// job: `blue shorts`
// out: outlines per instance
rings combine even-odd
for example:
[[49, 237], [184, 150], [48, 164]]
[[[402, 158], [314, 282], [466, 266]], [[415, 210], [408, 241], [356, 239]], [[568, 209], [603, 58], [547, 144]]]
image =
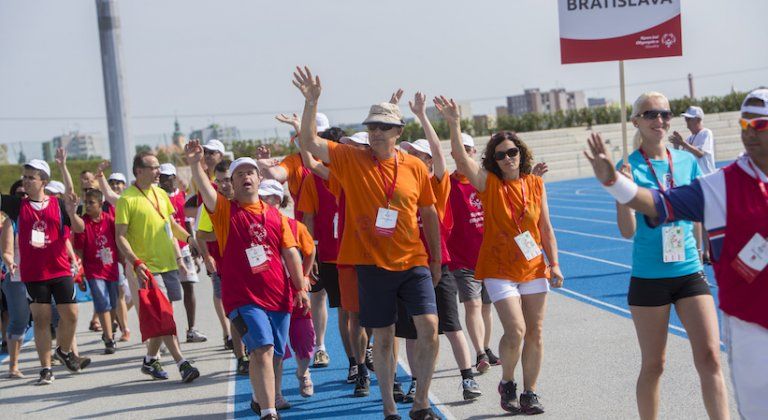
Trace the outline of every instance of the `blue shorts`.
[[249, 351], [265, 346], [273, 346], [274, 354], [279, 357], [283, 357], [288, 338], [290, 322], [290, 312], [282, 312], [268, 311], [256, 305], [252, 304], [239, 307], [229, 313], [228, 317], [241, 335], [243, 343]]
[[361, 325], [368, 328], [383, 328], [395, 324], [397, 317], [398, 302], [403, 305], [408, 315], [413, 316], [437, 313], [436, 299], [430, 270], [426, 267], [418, 266], [405, 271], [390, 271], [371, 265], [358, 265], [356, 268], [358, 276], [360, 311], [359, 317]]
[[108, 281], [101, 279], [88, 279], [88, 284], [91, 290], [93, 300], [94, 310], [97, 313], [101, 313], [109, 311], [116, 307], [116, 305], [118, 298], [118, 291], [119, 283], [116, 281]]

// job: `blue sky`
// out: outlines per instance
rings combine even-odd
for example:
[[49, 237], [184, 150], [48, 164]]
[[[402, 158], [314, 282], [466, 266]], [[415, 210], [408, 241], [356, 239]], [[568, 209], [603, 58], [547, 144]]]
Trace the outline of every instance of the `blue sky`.
[[[557, 9], [555, 0], [417, 1], [392, 0], [385, 2], [295, 0], [291, 2], [171, 0], [118, 1], [121, 18], [124, 72], [131, 117], [130, 130], [137, 143], [161, 140], [172, 131], [173, 114], [183, 115], [179, 120], [185, 133], [212, 122], [237, 126], [249, 136], [274, 135], [277, 125], [270, 113], [301, 110], [301, 96], [290, 83], [293, 66], [308, 63], [324, 81], [324, 92], [320, 106], [334, 123], [359, 122], [371, 103], [386, 100], [393, 89], [403, 87], [410, 96], [418, 88], [429, 95], [444, 94], [463, 100], [472, 100], [473, 113], [492, 113], [506, 95], [517, 94], [527, 87], [584, 89], [588, 96], [618, 99], [618, 71], [616, 62], [560, 66]], [[40, 154], [38, 143], [70, 129], [106, 133], [99, 44], [94, 0], [5, 0], [0, 3], [0, 143], [23, 142], [28, 156]], [[675, 98], [687, 94], [686, 73], [695, 74], [697, 95], [722, 95], [733, 87], [744, 90], [767, 82], [768, 56], [760, 46], [768, 34], [768, 2], [761, 0], [684, 0], [682, 5], [684, 57], [626, 62], [629, 101], [643, 91], [655, 89]]]

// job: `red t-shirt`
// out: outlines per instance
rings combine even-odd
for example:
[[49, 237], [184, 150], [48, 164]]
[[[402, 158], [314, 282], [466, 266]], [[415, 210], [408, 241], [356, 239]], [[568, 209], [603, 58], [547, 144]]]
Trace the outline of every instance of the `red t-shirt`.
[[87, 214], [82, 217], [85, 224], [85, 232], [74, 234], [74, 248], [83, 251], [82, 263], [86, 279], [100, 279], [108, 281], [118, 281], [118, 267], [119, 255], [116, 243], [114, 217], [108, 213], [102, 212], [100, 219], [96, 221]]
[[[173, 216], [176, 221], [180, 226], [185, 227], [185, 213], [184, 208], [186, 201], [186, 196], [183, 190], [176, 189], [173, 193], [167, 194], [175, 210]], [[178, 239], [178, 244], [180, 248], [183, 248], [188, 244]]]

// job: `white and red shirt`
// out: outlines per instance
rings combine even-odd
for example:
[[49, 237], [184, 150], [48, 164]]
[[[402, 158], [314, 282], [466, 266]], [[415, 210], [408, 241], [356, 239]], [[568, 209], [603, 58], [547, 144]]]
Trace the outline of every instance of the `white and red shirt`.
[[114, 217], [108, 213], [102, 212], [99, 220], [95, 220], [87, 214], [82, 217], [85, 224], [85, 232], [74, 234], [74, 248], [82, 251], [82, 260], [84, 272], [86, 279], [99, 279], [109, 281], [117, 281], [119, 277], [118, 266], [119, 259], [118, 249], [116, 243]]
[[453, 213], [454, 224], [447, 241], [447, 245], [450, 256], [449, 270], [467, 269], [474, 270], [477, 262], [478, 254], [482, 241], [484, 229], [484, 213], [479, 195], [475, 187], [463, 176], [456, 172], [450, 176], [451, 188], [449, 199], [449, 205]]

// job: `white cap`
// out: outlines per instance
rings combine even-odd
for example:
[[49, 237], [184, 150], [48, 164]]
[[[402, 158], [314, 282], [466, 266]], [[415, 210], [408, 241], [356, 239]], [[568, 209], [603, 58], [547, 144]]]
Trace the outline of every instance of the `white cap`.
[[[747, 95], [742, 104], [741, 109], [741, 113], [751, 113], [760, 115], [764, 115], [768, 116], [768, 89], [764, 88], [760, 88], [752, 91]], [[763, 104], [762, 106], [756, 105], [746, 105], [747, 100], [754, 98], [762, 100]]]
[[162, 175], [170, 176], [171, 175], [175, 176], [178, 174], [174, 165], [170, 163], [164, 163], [160, 165], [159, 169], [159, 173]]
[[318, 133], [326, 130], [330, 128], [331, 126], [328, 118], [325, 114], [317, 112], [316, 117], [316, 128]]
[[52, 194], [64, 194], [65, 192], [65, 187], [63, 183], [58, 181], [52, 180], [54, 181], [50, 181], [46, 186], [44, 190]]
[[343, 144], [351, 144], [370, 145], [368, 136], [368, 132], [357, 132], [350, 136], [344, 136], [338, 141]]
[[702, 119], [704, 115], [703, 109], [697, 106], [689, 106], [684, 113], [681, 114], [682, 117], [689, 118], [697, 118]]
[[284, 189], [282, 184], [275, 180], [271, 179], [266, 179], [261, 181], [258, 191], [259, 196], [269, 196], [276, 195], [282, 197], [284, 193]]
[[212, 139], [207, 141], [203, 148], [208, 150], [221, 152], [222, 156], [225, 152], [225, 147], [223, 143], [219, 140], [217, 139]]
[[475, 147], [475, 143], [473, 137], [467, 134], [462, 132], [461, 134], [462, 142], [463, 145], [469, 147]]
[[255, 160], [249, 157], [242, 157], [235, 160], [230, 164], [229, 169], [230, 174], [234, 175], [234, 174], [238, 167], [245, 165], [249, 165], [255, 167], [258, 171], [258, 166]]
[[427, 140], [423, 139], [419, 139], [413, 142], [404, 141], [400, 143], [400, 147], [408, 152], [414, 150], [428, 154], [431, 158], [432, 153]]
[[109, 175], [108, 181], [116, 181], [120, 182], [127, 183], [127, 180], [124, 174], [117, 172], [115, 172]]
[[51, 173], [48, 163], [43, 160], [37, 159], [32, 159], [24, 165], [38, 170], [42, 171], [47, 174], [48, 177], [50, 177]]

